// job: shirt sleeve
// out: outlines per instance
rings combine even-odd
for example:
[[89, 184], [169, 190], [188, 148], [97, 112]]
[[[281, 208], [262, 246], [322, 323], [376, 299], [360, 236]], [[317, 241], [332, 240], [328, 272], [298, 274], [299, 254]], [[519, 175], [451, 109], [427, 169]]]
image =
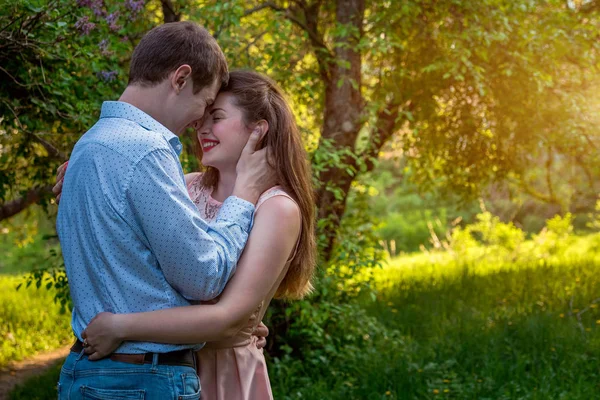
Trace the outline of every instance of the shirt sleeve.
[[159, 149], [148, 154], [135, 166], [126, 192], [126, 199], [129, 203], [151, 251], [155, 256], [169, 284], [188, 300], [210, 300], [219, 295], [234, 272], [239, 258], [248, 238], [251, 227], [254, 208], [252, 204], [239, 198], [231, 197], [225, 201], [215, 222], [209, 225], [200, 216], [186, 190], [180, 165], [173, 155], [167, 150]]

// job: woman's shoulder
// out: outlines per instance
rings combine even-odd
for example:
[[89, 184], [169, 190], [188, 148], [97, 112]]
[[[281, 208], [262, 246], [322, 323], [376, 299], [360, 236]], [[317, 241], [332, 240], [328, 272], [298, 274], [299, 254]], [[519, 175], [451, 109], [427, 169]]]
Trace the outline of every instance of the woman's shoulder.
[[280, 186], [275, 186], [262, 193], [257, 202], [256, 207], [256, 211], [268, 200], [280, 196], [289, 199], [289, 202], [283, 201], [278, 201], [278, 203], [286, 203], [291, 202], [296, 205], [296, 202], [290, 194], [286, 192], [284, 188]]
[[269, 213], [285, 219], [292, 218], [299, 215], [300, 209], [293, 197], [280, 186], [276, 186], [267, 190], [260, 196], [256, 206], [256, 213], [264, 205], [263, 214], [268, 208]]

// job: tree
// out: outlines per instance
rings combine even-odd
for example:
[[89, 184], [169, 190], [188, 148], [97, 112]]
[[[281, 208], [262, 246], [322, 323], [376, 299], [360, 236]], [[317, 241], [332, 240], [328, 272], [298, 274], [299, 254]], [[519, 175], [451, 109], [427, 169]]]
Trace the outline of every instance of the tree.
[[[117, 71], [121, 82], [132, 46], [143, 31], [160, 22], [192, 18], [213, 31], [234, 67], [250, 67], [269, 74], [284, 86], [292, 102], [312, 156], [317, 188], [323, 259], [331, 258], [349, 194], [356, 177], [373, 169], [381, 149], [392, 140], [398, 143], [415, 180], [422, 188], [436, 187], [472, 198], [491, 182], [507, 179], [548, 201], [560, 201], [552, 179], [533, 177], [528, 172], [542, 160], [553, 174], [564, 159], [572, 160], [577, 174], [588, 177], [576, 185], [582, 190], [596, 193], [600, 163], [589, 95], [598, 67], [597, 12], [568, 6], [564, 1], [460, 0], [412, 0], [404, 2], [355, 0], [187, 1], [166, 0], [148, 2], [136, 23], [112, 31], [106, 17], [119, 9], [131, 12], [130, 2], [78, 1], [88, 8], [63, 14], [41, 13], [65, 23], [57, 32], [36, 24], [36, 37], [57, 37], [62, 28], [65, 39], [56, 43], [54, 63], [46, 61], [47, 54], [32, 48], [26, 63], [35, 76], [24, 75], [20, 63], [8, 64], [7, 71], [18, 80], [0, 88], [0, 93], [21, 93], [16, 104], [0, 109], [4, 125], [13, 132], [2, 153], [2, 177], [0, 197], [9, 206], [14, 198], [51, 182], [56, 158], [32, 133], [66, 154], [77, 136], [93, 120], [101, 98], [118, 94], [117, 80], [103, 83], [102, 71]], [[85, 28], [81, 17], [94, 18], [94, 4], [103, 4], [100, 28], [80, 37], [72, 30]], [[3, 11], [2, 27], [10, 22], [13, 14], [34, 22], [37, 13], [20, 5], [18, 10]], [[98, 57], [99, 38], [109, 37], [112, 57]], [[22, 88], [33, 81], [46, 98], [28, 100], [35, 91]], [[39, 85], [50, 73], [59, 85]], [[10, 172], [9, 164], [20, 164], [23, 170]], [[72, 71], [86, 78], [74, 83]], [[58, 126], [51, 137], [39, 132], [51, 132], [54, 123]], [[88, 60], [76, 57], [86, 53]]]
[[451, 0], [433, 2], [425, 0], [403, 2], [352, 0], [300, 0], [290, 2], [264, 1], [245, 6], [243, 2], [209, 3], [202, 9], [203, 22], [213, 28], [230, 57], [239, 66], [250, 66], [277, 76], [292, 95], [307, 132], [318, 138], [316, 154], [331, 161], [324, 169], [317, 169], [319, 180], [319, 215], [325, 243], [323, 254], [326, 259], [330, 257], [351, 185], [358, 173], [371, 170], [378, 153], [391, 138], [399, 140], [417, 182], [425, 188], [434, 186], [469, 197], [475, 196], [490, 182], [510, 178], [522, 188], [548, 201], [559, 201], [549, 178], [546, 193], [539, 192], [529, 180], [528, 170], [544, 158], [549, 171], [557, 158], [570, 159], [588, 179], [587, 192], [596, 193], [599, 162], [594, 125], [589, 117], [591, 104], [584, 94], [592, 84], [597, 70], [598, 45], [595, 14], [582, 14], [566, 6], [563, 1], [522, 2], [493, 0], [475, 2]]

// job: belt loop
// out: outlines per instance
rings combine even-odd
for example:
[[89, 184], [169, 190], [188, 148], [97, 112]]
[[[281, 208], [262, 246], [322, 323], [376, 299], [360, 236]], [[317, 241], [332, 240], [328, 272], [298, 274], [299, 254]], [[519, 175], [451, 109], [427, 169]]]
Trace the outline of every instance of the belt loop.
[[80, 361], [85, 354], [85, 349], [82, 349], [76, 361]]
[[153, 353], [152, 368], [154, 370], [156, 370], [158, 366], [159, 357], [159, 353]]

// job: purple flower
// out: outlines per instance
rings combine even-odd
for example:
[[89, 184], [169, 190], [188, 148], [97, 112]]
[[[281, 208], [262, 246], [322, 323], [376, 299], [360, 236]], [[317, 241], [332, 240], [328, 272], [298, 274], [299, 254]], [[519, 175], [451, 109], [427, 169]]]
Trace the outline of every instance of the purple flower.
[[104, 16], [105, 12], [103, 9], [104, 5], [104, 0], [77, 0], [77, 5], [81, 7], [85, 7], [90, 8], [96, 17]]
[[145, 0], [126, 0], [125, 3], [125, 7], [132, 12], [136, 14], [141, 11], [144, 7], [145, 3]]
[[109, 26], [110, 30], [115, 31], [119, 30], [120, 26], [117, 23], [120, 15], [121, 14], [117, 11], [106, 16], [105, 19]]
[[129, 21], [133, 21], [137, 18], [139, 14], [143, 9], [145, 5], [145, 0], [126, 0], [125, 3], [125, 8], [130, 11], [129, 20]]
[[106, 51], [108, 47], [109, 43], [108, 39], [103, 39], [98, 45], [99, 49], [102, 51]]
[[87, 35], [94, 29], [96, 25], [93, 23], [89, 22], [89, 17], [85, 16], [83, 17], [82, 17], [75, 23], [75, 27], [80, 31], [82, 35]]
[[101, 71], [97, 73], [97, 75], [98, 77], [106, 82], [111, 82], [115, 80], [118, 74], [118, 72], [116, 71]]
[[101, 54], [104, 56], [108, 56], [112, 54], [111, 53], [108, 49], [109, 47], [109, 40], [107, 39], [103, 39], [98, 45], [99, 49], [101, 50]]

